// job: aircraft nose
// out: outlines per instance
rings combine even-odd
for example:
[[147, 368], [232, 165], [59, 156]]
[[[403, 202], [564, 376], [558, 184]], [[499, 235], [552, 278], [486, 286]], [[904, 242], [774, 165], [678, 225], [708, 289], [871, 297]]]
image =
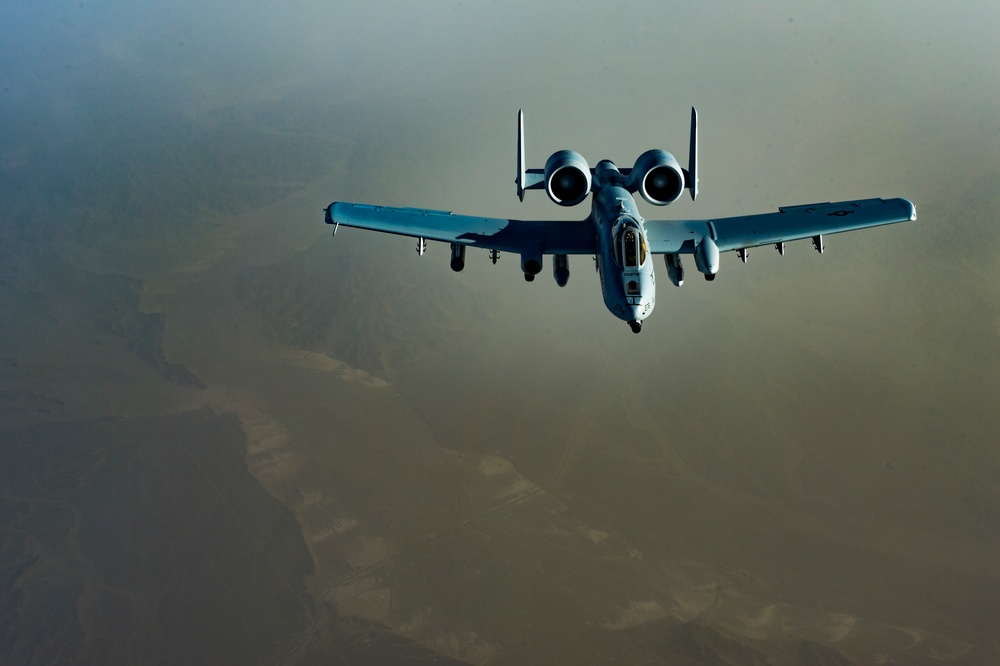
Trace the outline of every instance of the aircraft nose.
[[631, 306], [630, 311], [632, 319], [637, 321], [641, 321], [648, 317], [652, 313], [654, 301], [650, 298], [645, 298], [638, 304]]

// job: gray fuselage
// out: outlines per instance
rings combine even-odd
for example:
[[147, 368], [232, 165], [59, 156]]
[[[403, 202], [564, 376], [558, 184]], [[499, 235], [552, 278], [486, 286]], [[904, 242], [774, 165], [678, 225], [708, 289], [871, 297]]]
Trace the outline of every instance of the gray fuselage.
[[633, 196], [625, 187], [625, 178], [611, 161], [603, 160], [594, 168], [595, 179], [591, 218], [594, 227], [597, 244], [596, 262], [605, 304], [611, 313], [634, 326], [650, 315], [655, 305], [655, 280], [652, 255], [649, 251], [643, 219], [639, 213]]

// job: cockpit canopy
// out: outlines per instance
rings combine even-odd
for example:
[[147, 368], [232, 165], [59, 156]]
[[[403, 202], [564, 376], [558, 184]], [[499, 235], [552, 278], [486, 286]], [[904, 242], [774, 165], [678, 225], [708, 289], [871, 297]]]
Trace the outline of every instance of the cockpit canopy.
[[623, 217], [617, 223], [618, 229], [615, 235], [614, 248], [614, 257], [617, 263], [624, 269], [637, 269], [646, 262], [647, 248], [645, 238], [637, 223], [631, 218]]

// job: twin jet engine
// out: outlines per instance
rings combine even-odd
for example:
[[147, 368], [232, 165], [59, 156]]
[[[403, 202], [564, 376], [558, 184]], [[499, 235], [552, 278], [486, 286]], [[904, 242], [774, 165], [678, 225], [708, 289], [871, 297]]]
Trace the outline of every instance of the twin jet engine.
[[[651, 149], [640, 155], [631, 169], [620, 170], [625, 177], [625, 187], [632, 193], [638, 192], [644, 200], [653, 205], [664, 206], [674, 202], [680, 197], [688, 182], [686, 173], [670, 153], [659, 149]], [[550, 155], [543, 171], [545, 190], [551, 200], [560, 206], [573, 207], [585, 200], [593, 188], [592, 171], [584, 158], [577, 152], [570, 150], [562, 150]]]
[[[544, 169], [526, 169], [524, 153], [523, 112], [518, 114], [517, 176], [516, 181], [518, 198], [523, 201], [525, 189], [544, 189], [552, 202], [565, 207], [575, 206], [585, 201], [590, 194], [605, 186], [617, 186], [632, 194], [638, 193], [646, 202], [658, 206], [668, 205], [678, 200], [685, 189], [689, 189], [693, 200], [697, 194], [697, 116], [692, 108], [691, 140], [688, 169], [683, 169], [671, 153], [658, 149], [647, 150], [637, 158], [632, 168], [618, 169], [609, 161], [600, 162], [596, 172], [580, 153], [570, 150], [561, 150], [554, 153], [546, 161]], [[532, 281], [542, 268], [542, 250], [521, 253], [522, 270], [527, 281]], [[554, 251], [553, 273], [558, 286], [565, 286], [569, 277], [568, 256]], [[452, 268], [458, 271], [461, 266], [453, 255]], [[453, 243], [453, 253], [464, 250]], [[705, 259], [710, 264], [712, 257]], [[610, 169], [600, 168], [609, 165]]]

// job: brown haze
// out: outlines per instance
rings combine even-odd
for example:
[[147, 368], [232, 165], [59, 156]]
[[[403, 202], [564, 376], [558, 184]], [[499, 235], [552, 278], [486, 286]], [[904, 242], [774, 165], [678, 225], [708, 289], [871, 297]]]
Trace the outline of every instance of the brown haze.
[[[9, 3], [0, 13], [0, 491], [0, 663], [203, 663], [742, 664], [997, 663], [1000, 655], [1000, 236], [1000, 52], [996, 3], [836, 2], [731, 3], [421, 2], [153, 3]], [[917, 204], [918, 222], [830, 238], [821, 257], [805, 242], [751, 252], [748, 266], [727, 254], [714, 284], [692, 271], [681, 290], [661, 279], [659, 306], [638, 337], [605, 310], [590, 257], [573, 257], [570, 285], [522, 281], [516, 258], [471, 250], [463, 274], [449, 271], [447, 247], [433, 244], [420, 259], [411, 240], [343, 228], [332, 240], [320, 208], [339, 199], [501, 216], [583, 219], [585, 209], [559, 209], [537, 194], [519, 205], [513, 186], [515, 112], [525, 109], [531, 166], [563, 147], [628, 166], [643, 149], [662, 146], [686, 161], [688, 112], [694, 104], [701, 117], [701, 196], [644, 215], [687, 218], [770, 211], [782, 204], [905, 195]]]

